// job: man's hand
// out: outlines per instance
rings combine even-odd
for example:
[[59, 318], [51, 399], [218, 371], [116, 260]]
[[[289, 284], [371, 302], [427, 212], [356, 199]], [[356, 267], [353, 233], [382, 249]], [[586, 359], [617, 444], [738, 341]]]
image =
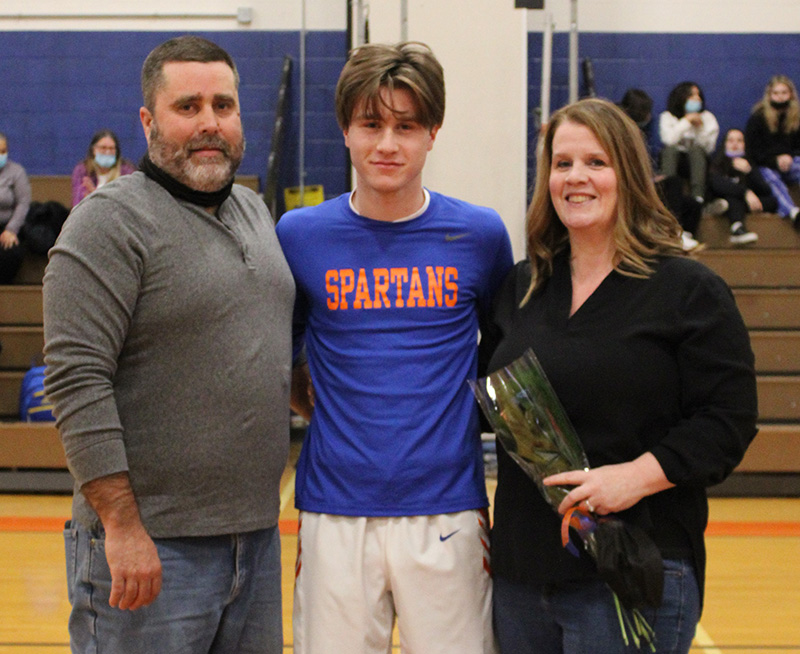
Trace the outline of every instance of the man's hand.
[[150, 604], [155, 600], [161, 590], [162, 576], [161, 563], [154, 543], [140, 523], [140, 529], [135, 527], [110, 531], [106, 529], [105, 553], [112, 577], [112, 584], [109, 604], [123, 610], [134, 610]]
[[162, 567], [155, 545], [142, 523], [127, 473], [120, 473], [96, 479], [83, 485], [81, 491], [98, 514], [105, 530], [105, 552], [112, 578], [112, 584], [109, 604], [120, 609], [135, 610], [152, 603], [160, 593], [162, 581]]

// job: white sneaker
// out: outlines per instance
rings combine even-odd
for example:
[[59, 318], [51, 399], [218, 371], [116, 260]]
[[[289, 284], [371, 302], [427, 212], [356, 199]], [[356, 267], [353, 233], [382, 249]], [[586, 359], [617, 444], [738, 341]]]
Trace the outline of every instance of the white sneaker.
[[730, 231], [729, 242], [735, 245], [742, 245], [756, 242], [758, 239], [758, 235], [745, 229], [745, 228], [742, 222], [737, 221], [731, 225]]
[[722, 216], [729, 209], [729, 202], [723, 198], [716, 198], [705, 205], [704, 210], [705, 213], [713, 216]]
[[692, 234], [688, 232], [684, 231], [681, 234], [682, 243], [683, 251], [690, 252], [696, 249], [701, 245], [700, 242], [693, 238]]

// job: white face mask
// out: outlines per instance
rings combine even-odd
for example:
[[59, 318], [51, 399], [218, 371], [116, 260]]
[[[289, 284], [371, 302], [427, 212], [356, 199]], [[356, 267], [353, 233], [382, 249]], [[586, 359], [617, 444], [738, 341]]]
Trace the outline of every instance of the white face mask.
[[699, 113], [702, 109], [702, 101], [698, 100], [691, 99], [686, 101], [684, 109], [686, 113]]
[[116, 154], [103, 154], [99, 153], [95, 155], [94, 160], [96, 164], [100, 167], [105, 169], [113, 167], [116, 162]]

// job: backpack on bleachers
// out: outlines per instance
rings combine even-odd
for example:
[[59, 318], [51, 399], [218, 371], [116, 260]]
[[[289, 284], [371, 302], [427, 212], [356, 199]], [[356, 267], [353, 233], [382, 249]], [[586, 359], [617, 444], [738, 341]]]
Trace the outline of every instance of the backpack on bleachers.
[[68, 208], [56, 201], [47, 201], [45, 202], [32, 202], [21, 231], [20, 236], [30, 251], [36, 254], [45, 255], [54, 244], [69, 213]]
[[20, 419], [26, 422], [55, 421], [52, 411], [52, 405], [45, 399], [44, 384], [45, 365], [38, 365], [30, 368], [23, 377], [20, 392]]

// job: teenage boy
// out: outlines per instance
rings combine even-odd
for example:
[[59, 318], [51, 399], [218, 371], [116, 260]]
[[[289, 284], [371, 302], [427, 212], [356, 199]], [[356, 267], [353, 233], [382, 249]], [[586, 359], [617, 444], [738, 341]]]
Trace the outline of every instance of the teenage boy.
[[[493, 652], [487, 506], [477, 408], [466, 380], [476, 377], [479, 318], [513, 261], [508, 234], [497, 212], [429, 191], [422, 186], [422, 170], [443, 121], [445, 101], [443, 69], [429, 48], [417, 42], [393, 46], [373, 44], [355, 49], [342, 71], [336, 90], [336, 111], [357, 177], [356, 190], [327, 202], [285, 214], [277, 226], [278, 236], [296, 280], [295, 348], [304, 343], [308, 366], [296, 368], [292, 406], [311, 421], [297, 468], [296, 504], [301, 511], [294, 607], [294, 649], [299, 654], [387, 653], [396, 615], [404, 652], [478, 654]], [[308, 371], [314, 387], [301, 382]]]

